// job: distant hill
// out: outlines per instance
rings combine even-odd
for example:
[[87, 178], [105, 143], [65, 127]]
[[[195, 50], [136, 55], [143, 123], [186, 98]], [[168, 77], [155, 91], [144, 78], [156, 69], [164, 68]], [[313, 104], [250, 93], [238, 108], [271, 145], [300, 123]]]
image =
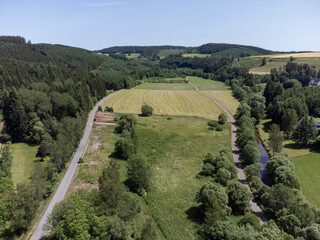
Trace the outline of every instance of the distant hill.
[[208, 43], [196, 48], [197, 53], [204, 54], [209, 54], [220, 55], [221, 57], [229, 55], [229, 56], [238, 57], [253, 56], [260, 55], [264, 55], [278, 53], [273, 51], [257, 47], [251, 46], [233, 44], [219, 43]]
[[209, 43], [196, 47], [172, 46], [168, 45], [162, 46], [118, 46], [107, 48], [100, 50], [94, 52], [105, 54], [127, 54], [138, 53], [142, 57], [155, 57], [155, 55], [159, 57], [164, 57], [173, 54], [187, 53], [208, 54], [212, 54], [214, 57], [219, 58], [226, 56], [239, 57], [251, 56], [273, 54], [278, 52], [276, 52], [257, 47], [241, 45], [221, 43]]

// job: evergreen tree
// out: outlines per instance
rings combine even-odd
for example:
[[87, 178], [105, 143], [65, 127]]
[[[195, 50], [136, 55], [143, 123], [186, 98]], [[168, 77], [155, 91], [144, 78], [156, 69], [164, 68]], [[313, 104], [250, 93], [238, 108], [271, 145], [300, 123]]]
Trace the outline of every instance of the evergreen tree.
[[15, 141], [19, 141], [24, 140], [24, 136], [27, 134], [28, 124], [28, 119], [20, 98], [15, 90], [11, 91], [10, 91], [9, 95], [4, 98], [3, 112], [6, 129], [6, 132], [10, 134], [14, 142]]
[[313, 118], [308, 118], [310, 117], [306, 116], [302, 118], [302, 119], [298, 124], [293, 134], [293, 138], [300, 144], [306, 145], [310, 143], [311, 141], [315, 139], [317, 135], [317, 131], [315, 126]]
[[103, 170], [102, 174], [99, 179], [99, 193], [101, 204], [103, 211], [110, 213], [114, 213], [119, 203], [123, 197], [123, 187], [120, 180], [119, 168], [117, 164], [113, 159], [109, 164], [108, 167]]
[[270, 128], [269, 136], [268, 140], [268, 144], [272, 150], [273, 154], [280, 152], [281, 152], [282, 147], [283, 137], [281, 133], [279, 125], [275, 124], [272, 124]]
[[288, 108], [286, 112], [282, 121], [282, 128], [288, 139], [291, 135], [292, 135], [297, 125], [298, 119], [298, 115], [297, 117], [296, 111], [290, 108]]
[[131, 190], [141, 195], [150, 190], [150, 169], [147, 162], [145, 158], [139, 155], [132, 155], [128, 160], [128, 169], [127, 176], [128, 174], [127, 183]]

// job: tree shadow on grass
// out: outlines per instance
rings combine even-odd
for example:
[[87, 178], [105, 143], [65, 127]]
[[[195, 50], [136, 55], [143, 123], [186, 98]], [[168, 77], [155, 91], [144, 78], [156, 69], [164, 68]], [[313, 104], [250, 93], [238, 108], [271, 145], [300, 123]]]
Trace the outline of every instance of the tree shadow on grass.
[[204, 223], [203, 218], [204, 220], [203, 211], [203, 210], [201, 206], [193, 206], [191, 207], [187, 210], [185, 212], [187, 215], [187, 219], [199, 224], [200, 224]]
[[263, 127], [262, 127], [264, 132], [268, 133], [270, 129], [270, 127], [272, 123], [272, 121], [267, 122], [263, 123]]
[[320, 153], [320, 140], [318, 140], [310, 144], [306, 145], [299, 144], [297, 143], [289, 143], [284, 145], [283, 147], [290, 149], [299, 150], [311, 149], [310, 150], [310, 152], [315, 153]]

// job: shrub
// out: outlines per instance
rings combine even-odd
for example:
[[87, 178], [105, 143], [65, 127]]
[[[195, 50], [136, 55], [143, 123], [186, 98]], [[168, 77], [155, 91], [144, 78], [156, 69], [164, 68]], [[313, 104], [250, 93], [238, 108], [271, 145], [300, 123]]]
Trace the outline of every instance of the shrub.
[[134, 151], [134, 145], [131, 139], [129, 138], [120, 137], [116, 142], [115, 145], [115, 153], [118, 157], [122, 159], [127, 160], [129, 157]]
[[215, 130], [216, 131], [223, 131], [222, 127], [218, 126]]
[[215, 169], [215, 167], [209, 163], [205, 163], [202, 168], [201, 174], [205, 176], [210, 176], [214, 175]]
[[83, 158], [79, 158], [78, 163], [83, 163], [84, 161], [84, 159]]
[[150, 105], [146, 104], [143, 104], [141, 108], [142, 116], [151, 116], [153, 113], [153, 109]]
[[217, 122], [217, 121], [212, 120], [207, 123], [208, 125], [209, 126], [213, 128], [214, 129], [219, 126]]
[[227, 117], [225, 113], [221, 113], [218, 117], [218, 121], [220, 125], [221, 124], [224, 125], [227, 121]]
[[98, 111], [102, 111], [102, 108], [99, 104], [98, 109]]
[[106, 106], [104, 110], [106, 112], [113, 112], [114, 110], [113, 111], [113, 107], [109, 106]]

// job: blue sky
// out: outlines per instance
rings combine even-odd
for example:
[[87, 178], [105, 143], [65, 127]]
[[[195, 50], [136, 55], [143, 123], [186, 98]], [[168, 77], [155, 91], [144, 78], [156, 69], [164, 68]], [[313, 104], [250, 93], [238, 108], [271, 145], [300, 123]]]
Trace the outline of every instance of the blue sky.
[[272, 50], [287, 51], [300, 51], [305, 50], [320, 51], [320, 0], [314, 0], [170, 0], [48, 0], [0, 0], [0, 35], [18, 35], [23, 36], [34, 43], [56, 43], [94, 50], [112, 46], [131, 45], [172, 45], [195, 46], [210, 42], [221, 43], [234, 43], [257, 46]]

